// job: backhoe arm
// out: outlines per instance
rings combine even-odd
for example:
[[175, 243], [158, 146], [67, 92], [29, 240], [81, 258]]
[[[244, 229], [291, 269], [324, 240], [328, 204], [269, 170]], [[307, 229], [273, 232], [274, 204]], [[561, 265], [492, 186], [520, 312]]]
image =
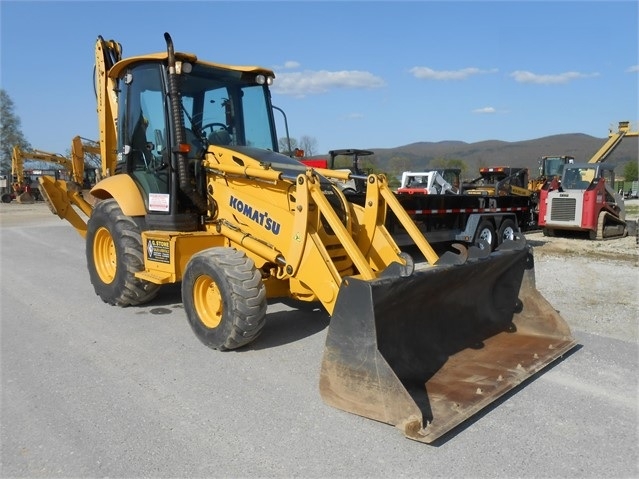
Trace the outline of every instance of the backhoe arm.
[[95, 83], [97, 98], [97, 106], [100, 134], [100, 153], [102, 160], [102, 176], [106, 177], [114, 174], [116, 162], [116, 149], [117, 141], [116, 122], [118, 107], [116, 92], [117, 86], [117, 79], [109, 77], [109, 72], [115, 63], [122, 59], [122, 46], [113, 40], [106, 41], [99, 35], [95, 48]]

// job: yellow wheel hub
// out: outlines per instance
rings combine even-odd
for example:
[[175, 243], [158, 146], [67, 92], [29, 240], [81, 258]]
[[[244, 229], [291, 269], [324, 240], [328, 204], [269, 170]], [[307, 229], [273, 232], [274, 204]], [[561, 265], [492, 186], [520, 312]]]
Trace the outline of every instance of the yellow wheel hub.
[[96, 232], [93, 245], [93, 258], [96, 271], [102, 282], [106, 284], [112, 283], [115, 278], [117, 270], [117, 260], [115, 244], [109, 230], [104, 227], [100, 227]]
[[201, 322], [207, 327], [211, 329], [218, 327], [222, 320], [223, 308], [223, 302], [220, 290], [211, 277], [205, 275], [197, 277], [193, 287], [193, 297], [195, 310]]

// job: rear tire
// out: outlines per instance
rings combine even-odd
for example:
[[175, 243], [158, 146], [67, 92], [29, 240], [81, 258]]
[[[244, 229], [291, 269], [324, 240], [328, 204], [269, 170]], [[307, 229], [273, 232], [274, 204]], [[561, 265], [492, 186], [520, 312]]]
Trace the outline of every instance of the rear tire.
[[117, 202], [113, 199], [108, 199], [97, 203], [87, 223], [86, 250], [87, 264], [90, 278], [96, 293], [106, 303], [119, 306], [139, 305], [149, 301], [155, 297], [160, 289], [160, 285], [136, 278], [135, 273], [144, 269], [144, 263], [141, 233], [136, 223], [129, 217], [124, 215]]
[[1, 198], [3, 203], [11, 203], [12, 199], [11, 195], [7, 193], [8, 194], [3, 194]]
[[485, 241], [489, 246], [489, 250], [491, 251], [494, 249], [496, 240], [496, 234], [495, 229], [492, 223], [488, 220], [484, 219], [480, 223], [475, 236], [475, 245], [483, 249], [483, 244], [481, 240]]
[[514, 240], [518, 231], [517, 226], [513, 220], [509, 219], [505, 219], [501, 224], [499, 229], [498, 240], [499, 245], [505, 241], [510, 240], [510, 241]]
[[267, 306], [266, 291], [260, 273], [256, 268], [253, 261], [240, 251], [224, 247], [215, 247], [200, 252], [194, 255], [187, 264], [182, 281], [182, 299], [188, 320], [195, 334], [202, 343], [211, 348], [221, 350], [235, 349], [250, 343], [258, 337], [265, 323]]

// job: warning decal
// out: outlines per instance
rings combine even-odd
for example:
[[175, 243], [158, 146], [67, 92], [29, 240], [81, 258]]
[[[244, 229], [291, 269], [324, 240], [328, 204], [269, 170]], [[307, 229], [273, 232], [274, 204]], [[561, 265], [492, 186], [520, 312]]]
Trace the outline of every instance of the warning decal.
[[157, 211], [168, 212], [170, 208], [170, 195], [166, 194], [153, 193], [149, 193], [149, 211]]
[[149, 239], [147, 242], [147, 259], [157, 262], [170, 264], [170, 242], [162, 240]]

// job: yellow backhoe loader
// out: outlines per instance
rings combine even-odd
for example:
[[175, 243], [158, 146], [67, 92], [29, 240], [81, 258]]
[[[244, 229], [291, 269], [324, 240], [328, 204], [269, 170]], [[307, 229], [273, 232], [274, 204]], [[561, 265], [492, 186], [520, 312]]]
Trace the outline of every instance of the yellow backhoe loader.
[[[267, 299], [321, 303], [331, 317], [319, 381], [320, 394], [328, 405], [396, 426], [410, 439], [430, 443], [576, 346], [567, 324], [535, 288], [532, 250], [523, 237], [505, 243], [495, 252], [459, 246], [457, 253], [436, 254], [397, 201], [383, 175], [368, 175], [365, 206], [352, 205], [330, 179], [350, 180], [351, 172], [317, 171], [279, 152], [269, 89], [275, 74], [261, 67], [223, 65], [199, 60], [195, 55], [175, 52], [170, 36], [165, 34], [166, 52], [123, 59], [120, 43], [99, 37], [96, 46], [96, 78], [103, 179], [90, 190], [99, 201], [93, 207], [63, 182], [44, 177], [40, 182], [53, 211], [70, 222], [85, 239], [88, 270], [95, 292], [103, 301], [117, 306], [140, 305], [156, 297], [161, 285], [180, 282], [186, 317], [196, 336], [207, 346], [221, 351], [242, 347], [256, 340], [266, 320]], [[384, 226], [387, 209], [392, 210], [416, 244], [426, 261], [416, 261], [399, 249]]]

